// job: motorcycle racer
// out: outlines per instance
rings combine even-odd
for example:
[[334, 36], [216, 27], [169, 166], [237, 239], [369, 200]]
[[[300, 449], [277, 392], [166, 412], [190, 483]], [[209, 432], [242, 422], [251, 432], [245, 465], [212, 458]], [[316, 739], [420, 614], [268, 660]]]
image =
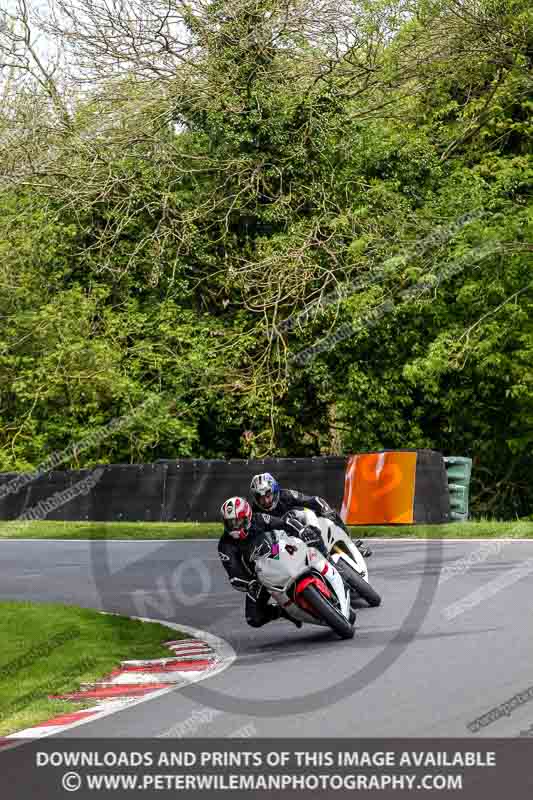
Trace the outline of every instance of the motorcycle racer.
[[292, 536], [296, 536], [308, 545], [315, 547], [327, 558], [327, 552], [319, 530], [312, 526], [306, 526], [296, 519], [285, 519], [265, 513], [254, 513], [248, 501], [242, 497], [231, 497], [222, 504], [221, 511], [224, 529], [218, 544], [219, 556], [233, 588], [246, 593], [245, 611], [246, 621], [253, 627], [259, 627], [271, 621], [285, 617], [301, 628], [301, 623], [293, 621], [281, 608], [269, 604], [270, 593], [257, 581], [253, 563], [249, 557], [267, 531], [281, 530]]
[[[296, 490], [281, 488], [277, 480], [269, 473], [263, 473], [253, 476], [250, 486], [250, 493], [252, 501], [252, 507], [255, 511], [271, 513], [275, 512], [278, 517], [283, 517], [294, 509], [308, 508], [320, 516], [330, 520], [341, 527], [348, 533], [346, 526], [339, 514], [324, 499], [317, 496], [308, 496]], [[361, 540], [357, 540], [356, 544], [364, 558], [371, 556], [371, 550], [363, 544]]]

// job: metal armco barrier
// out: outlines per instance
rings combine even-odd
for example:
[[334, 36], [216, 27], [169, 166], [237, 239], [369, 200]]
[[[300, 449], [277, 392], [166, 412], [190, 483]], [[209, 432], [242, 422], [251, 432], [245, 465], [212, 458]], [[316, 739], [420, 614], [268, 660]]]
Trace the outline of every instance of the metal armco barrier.
[[[17, 475], [13, 473], [0, 473], [0, 519], [8, 520], [27, 515], [54, 520], [131, 521], [194, 521], [198, 522], [219, 521], [219, 508], [227, 497], [238, 494], [247, 496], [251, 477], [260, 472], [272, 472], [283, 486], [322, 497], [339, 510], [343, 500], [348, 457], [338, 457], [292, 458], [241, 460], [198, 460], [192, 459], [162, 460], [152, 464], [126, 465], [102, 465], [92, 470], [74, 470], [52, 471], [36, 478], [19, 489], [5, 493]], [[441, 454], [426, 450], [413, 451], [393, 451], [416, 453], [416, 473], [410, 513], [413, 522], [444, 522], [449, 520], [449, 496], [443, 459]], [[386, 484], [375, 485], [367, 482], [363, 489], [366, 494], [377, 491], [379, 496], [374, 498], [374, 510], [366, 524], [390, 523], [394, 520], [383, 519], [379, 512], [386, 499]], [[93, 485], [87, 488], [88, 480], [97, 468], [101, 471]], [[48, 510], [40, 516], [31, 510], [44, 509]]]

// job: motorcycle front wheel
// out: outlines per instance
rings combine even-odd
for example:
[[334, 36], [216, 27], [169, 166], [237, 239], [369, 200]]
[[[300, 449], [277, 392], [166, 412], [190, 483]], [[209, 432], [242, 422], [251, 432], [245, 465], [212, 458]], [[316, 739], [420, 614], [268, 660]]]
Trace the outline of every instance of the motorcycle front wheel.
[[351, 639], [354, 635], [354, 628], [339, 610], [334, 607], [315, 585], [311, 584], [302, 591], [302, 596], [306, 602], [319, 618], [325, 622], [329, 627], [343, 639]]
[[380, 605], [382, 601], [380, 596], [367, 581], [362, 578], [344, 559], [340, 558], [336, 563], [337, 569], [341, 575], [346, 584], [372, 607], [376, 607]]

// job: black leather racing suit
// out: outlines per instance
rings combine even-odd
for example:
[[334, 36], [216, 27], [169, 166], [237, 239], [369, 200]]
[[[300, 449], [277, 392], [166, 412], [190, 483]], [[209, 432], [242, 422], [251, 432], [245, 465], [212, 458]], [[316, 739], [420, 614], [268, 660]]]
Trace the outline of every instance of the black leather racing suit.
[[259, 585], [256, 579], [254, 566], [249, 557], [251, 552], [257, 545], [267, 531], [281, 530], [292, 536], [303, 537], [307, 544], [315, 546], [326, 554], [320, 531], [315, 528], [306, 527], [297, 520], [290, 519], [286, 520], [263, 513], [254, 513], [248, 536], [242, 540], [236, 540], [226, 533], [221, 536], [218, 545], [218, 553], [233, 588], [246, 593], [245, 615], [248, 623], [255, 628], [282, 616], [282, 611], [277, 607], [268, 604], [270, 595], [267, 589]]

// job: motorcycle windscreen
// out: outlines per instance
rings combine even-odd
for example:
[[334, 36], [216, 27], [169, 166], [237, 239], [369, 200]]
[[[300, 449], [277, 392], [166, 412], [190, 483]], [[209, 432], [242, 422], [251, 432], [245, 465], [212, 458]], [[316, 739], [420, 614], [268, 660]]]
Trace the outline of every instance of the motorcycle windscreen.
[[392, 452], [372, 453], [350, 456], [346, 467], [345, 478], [345, 488], [341, 515], [346, 524], [408, 524], [414, 522], [414, 501], [417, 453], [413, 452]]

